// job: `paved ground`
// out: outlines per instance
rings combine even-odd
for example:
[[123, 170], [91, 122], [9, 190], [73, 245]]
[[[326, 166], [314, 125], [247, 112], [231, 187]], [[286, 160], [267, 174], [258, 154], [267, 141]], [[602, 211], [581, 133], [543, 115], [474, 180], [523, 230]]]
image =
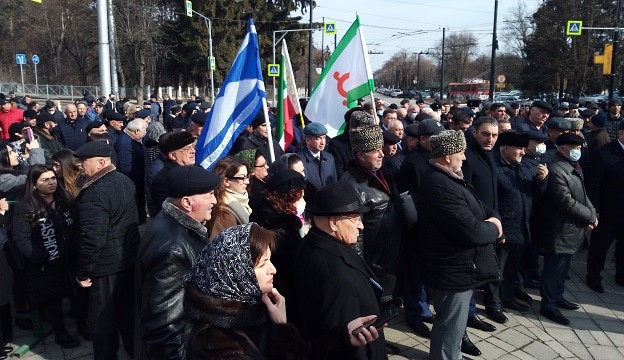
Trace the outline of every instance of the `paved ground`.
[[[611, 261], [613, 254], [608, 257], [603, 283], [606, 294], [596, 294], [584, 285], [586, 250], [575, 257], [567, 284], [567, 296], [570, 300], [579, 302], [582, 306], [578, 311], [562, 311], [571, 321], [571, 326], [563, 326], [552, 322], [539, 315], [539, 294], [537, 290], [528, 290], [535, 300], [531, 310], [524, 315], [514, 312], [508, 312], [509, 322], [504, 325], [497, 325], [498, 331], [490, 333], [469, 329], [470, 336], [483, 353], [482, 359], [537, 359], [541, 360], [560, 359], [624, 359], [624, 288], [613, 282], [614, 267]], [[400, 355], [391, 356], [390, 359], [427, 359], [429, 341], [412, 333], [406, 325], [401, 313], [386, 330], [386, 339], [403, 349]], [[69, 350], [64, 350], [54, 343], [53, 336], [49, 336], [44, 343], [37, 346], [22, 358], [31, 360], [40, 359], [92, 359], [91, 343], [82, 341], [80, 348]], [[22, 345], [29, 341], [31, 334], [17, 329], [13, 345]], [[70, 333], [75, 334], [75, 326], [72, 318], [67, 320]], [[130, 358], [120, 350], [119, 355], [122, 360]]]

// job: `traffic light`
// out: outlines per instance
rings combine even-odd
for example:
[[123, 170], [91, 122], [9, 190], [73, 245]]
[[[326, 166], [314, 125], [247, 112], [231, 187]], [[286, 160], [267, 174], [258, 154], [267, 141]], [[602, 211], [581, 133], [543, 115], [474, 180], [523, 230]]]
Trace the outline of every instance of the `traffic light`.
[[602, 64], [603, 66], [603, 72], [601, 72], [605, 75], [610, 75], [611, 73], [611, 66], [613, 46], [612, 44], [605, 44], [604, 49], [604, 53], [601, 55], [595, 55], [594, 58], [594, 64]]

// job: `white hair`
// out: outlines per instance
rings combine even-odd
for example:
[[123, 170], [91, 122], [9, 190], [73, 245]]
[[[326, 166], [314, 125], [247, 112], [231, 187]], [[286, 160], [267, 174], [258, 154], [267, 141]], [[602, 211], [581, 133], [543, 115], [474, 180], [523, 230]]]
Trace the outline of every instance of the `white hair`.
[[143, 119], [135, 119], [127, 123], [126, 128], [127, 130], [132, 132], [146, 128], [147, 124], [146, 123]]

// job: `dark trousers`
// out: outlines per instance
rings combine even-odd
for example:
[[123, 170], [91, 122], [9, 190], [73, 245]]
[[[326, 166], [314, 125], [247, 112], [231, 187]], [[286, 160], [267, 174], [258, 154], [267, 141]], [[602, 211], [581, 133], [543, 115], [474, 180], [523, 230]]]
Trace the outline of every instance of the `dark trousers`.
[[0, 346], [6, 345], [7, 341], [13, 339], [13, 332], [11, 315], [11, 303], [9, 302], [0, 307]]
[[540, 280], [539, 264], [540, 246], [537, 242], [533, 242], [527, 246], [524, 252], [523, 260], [520, 269], [520, 276], [522, 277], [522, 281], [536, 280]]
[[615, 249], [615, 261], [616, 271], [615, 278], [620, 281], [624, 281], [624, 230], [619, 226], [607, 222], [599, 223], [597, 228], [592, 231], [590, 245], [587, 260], [587, 278], [589, 281], [596, 280], [600, 281], [602, 278], [600, 274], [604, 268], [607, 253], [613, 241], [616, 240]]
[[116, 359], [119, 346], [119, 338], [121, 334], [124, 348], [128, 354], [134, 355], [134, 266], [118, 273], [92, 279], [92, 285], [89, 291], [88, 322], [91, 327], [95, 360], [103, 360]]
[[55, 332], [62, 330], [66, 330], [64, 325], [62, 307], [62, 298], [57, 299], [49, 299], [43, 303], [39, 303], [38, 306], [45, 319]]
[[416, 261], [407, 261], [408, 274], [406, 274], [407, 285], [405, 290], [404, 301], [404, 306], [406, 322], [409, 324], [414, 324], [422, 321], [422, 317], [431, 317], [433, 312], [429, 309], [428, 290], [423, 283], [418, 264]]
[[544, 310], [556, 310], [556, 301], [562, 300], [565, 289], [565, 281], [570, 267], [572, 255], [570, 254], [562, 254], [546, 253], [544, 259], [544, 265], [542, 273], [541, 286], [540, 291], [542, 299], [541, 304], [541, 308]]
[[500, 292], [500, 297], [503, 302], [513, 302], [514, 300], [516, 291], [521, 290], [517, 281], [517, 276], [522, 264], [525, 248], [524, 244], [505, 243], [499, 246], [504, 249], [499, 256], [499, 259], [503, 276]]

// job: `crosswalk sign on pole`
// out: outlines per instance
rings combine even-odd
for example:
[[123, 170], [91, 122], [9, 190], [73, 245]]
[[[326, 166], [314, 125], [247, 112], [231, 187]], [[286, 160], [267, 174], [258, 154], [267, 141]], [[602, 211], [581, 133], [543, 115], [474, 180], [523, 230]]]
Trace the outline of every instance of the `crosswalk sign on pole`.
[[188, 0], [185, 0], [185, 4], [186, 14], [188, 17], [192, 17], [192, 2]]
[[336, 29], [336, 22], [334, 21], [328, 21], [324, 23], [324, 33], [329, 35], [333, 35], [336, 34], [337, 30]]
[[268, 64], [268, 76], [271, 77], [279, 77], [280, 75], [280, 64]]
[[567, 22], [566, 31], [566, 35], [571, 36], [576, 36], [581, 35], [582, 29], [582, 21], [580, 20], [570, 20]]
[[215, 57], [210, 57], [210, 70], [216, 70]]

